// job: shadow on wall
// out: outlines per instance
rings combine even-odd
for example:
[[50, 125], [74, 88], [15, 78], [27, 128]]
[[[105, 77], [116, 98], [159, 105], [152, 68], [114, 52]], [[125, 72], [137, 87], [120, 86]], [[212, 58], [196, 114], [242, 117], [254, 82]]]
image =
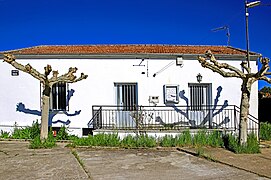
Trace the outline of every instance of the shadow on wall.
[[[53, 120], [55, 116], [60, 112], [58, 111], [49, 111], [48, 125], [51, 126], [53, 125], [51, 124], [62, 123], [64, 125], [68, 125], [72, 122], [68, 119], [69, 120], [63, 120], [57, 119], [59, 120]], [[25, 113], [26, 114], [30, 114], [34, 115], [41, 116], [41, 111], [37, 110], [33, 110], [25, 108], [25, 104], [24, 104], [21, 102], [17, 104], [16, 111]], [[67, 91], [66, 102], [66, 106], [68, 106], [69, 102], [75, 91], [75, 90], [72, 89]], [[64, 114], [69, 117], [71, 116], [75, 116], [80, 114], [81, 112], [81, 110], [77, 111], [73, 112], [75, 113], [70, 114], [66, 111], [61, 111], [62, 114]]]
[[[209, 112], [207, 114], [204, 118], [199, 125], [196, 125], [196, 122], [189, 117], [189, 112], [191, 112], [191, 110], [189, 110], [189, 100], [185, 95], [185, 91], [183, 90], [179, 92], [179, 97], [185, 101], [186, 103], [186, 109], [185, 111], [180, 109], [175, 105], [174, 104], [166, 105], [172, 107], [175, 111], [181, 114], [187, 118], [189, 123], [192, 127], [195, 126], [203, 126], [213, 117], [214, 117], [222, 112], [228, 105], [228, 100], [225, 100], [222, 106], [215, 112], [216, 108], [217, 108], [220, 96], [222, 91], [222, 87], [220, 85], [217, 89], [217, 92], [216, 97], [214, 100], [214, 104], [212, 109], [207, 111]], [[215, 127], [219, 127], [230, 122], [230, 121], [229, 117], [226, 117], [219, 123], [212, 122]], [[165, 124], [160, 118], [160, 124]], [[177, 125], [175, 122], [174, 125]], [[182, 123], [181, 121], [180, 123]]]

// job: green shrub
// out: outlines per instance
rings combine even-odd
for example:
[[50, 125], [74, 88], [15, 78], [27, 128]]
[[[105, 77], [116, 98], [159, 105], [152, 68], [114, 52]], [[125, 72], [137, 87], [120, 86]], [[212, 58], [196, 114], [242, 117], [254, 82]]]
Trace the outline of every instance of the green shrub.
[[9, 132], [8, 132], [1, 130], [0, 134], [0, 138], [2, 138], [6, 139], [10, 137]]
[[39, 126], [38, 121], [32, 123], [32, 126], [28, 127], [30, 126], [23, 128], [18, 128], [17, 123], [15, 123], [15, 125], [13, 133], [11, 134], [11, 138], [16, 139], [33, 139], [38, 136], [40, 135], [40, 124]]
[[72, 139], [72, 145], [75, 146], [93, 146], [94, 143], [93, 142], [94, 139], [93, 136], [89, 135], [88, 137], [76, 138]]
[[71, 138], [73, 147], [74, 146], [109, 146], [113, 147], [120, 146], [121, 142], [118, 136], [119, 135], [115, 133], [111, 134], [107, 134], [101, 133], [103, 134], [98, 134], [94, 136], [89, 135], [88, 137], [84, 137], [80, 138], [73, 136], [75, 137]]
[[262, 123], [264, 122], [260, 123], [260, 139], [265, 140], [271, 140], [271, 124], [266, 122]]
[[60, 130], [57, 132], [57, 134], [56, 139], [59, 140], [68, 140], [69, 139], [69, 135], [67, 131], [67, 128], [65, 126], [61, 126]]
[[207, 131], [205, 130], [202, 130], [198, 131], [198, 133], [194, 135], [193, 140], [193, 145], [196, 146], [203, 146], [208, 145], [208, 143], [207, 138], [208, 140]]
[[137, 143], [136, 138], [135, 139], [132, 135], [129, 135], [125, 136], [121, 142], [121, 147], [130, 148], [137, 147]]
[[240, 145], [239, 142], [238, 138], [231, 134], [224, 136], [224, 142], [226, 149], [227, 149], [236, 153], [248, 153], [246, 154], [260, 153], [260, 150], [259, 143], [256, 136], [253, 134], [249, 134], [247, 140], [247, 144], [245, 145]]
[[167, 135], [163, 136], [160, 140], [159, 138], [159, 142], [160, 146], [165, 147], [175, 147], [177, 143], [177, 138], [175, 138], [171, 135]]
[[151, 136], [148, 136], [147, 134], [145, 135], [141, 135], [136, 137], [137, 148], [138, 147], [153, 147], [157, 146], [157, 143], [155, 138]]
[[55, 147], [56, 145], [56, 141], [54, 137], [53, 138], [52, 128], [48, 133], [48, 138], [42, 142], [43, 141], [41, 141], [39, 136], [37, 136], [33, 139], [30, 142], [29, 148], [32, 149], [50, 148]]
[[183, 147], [184, 146], [191, 146], [193, 144], [193, 140], [189, 130], [186, 130], [181, 133], [183, 134], [180, 134], [180, 135], [176, 137], [176, 145], [179, 146]]
[[38, 136], [40, 136], [40, 123], [39, 125], [38, 120], [35, 121], [34, 120], [31, 127], [29, 127], [30, 134], [30, 138], [33, 139]]
[[94, 146], [118, 146], [120, 144], [120, 140], [118, 136], [119, 135], [114, 133], [112, 134], [107, 134], [101, 133], [103, 134], [98, 134], [94, 136], [93, 143]]
[[260, 153], [260, 148], [259, 143], [257, 139], [257, 136], [254, 134], [252, 133], [248, 135], [247, 144], [246, 150], [247, 152], [245, 153]]
[[211, 132], [213, 133], [208, 134], [207, 144], [210, 146], [215, 147], [223, 147], [224, 145], [222, 134], [220, 131], [215, 130], [213, 131]]
[[29, 127], [23, 128], [21, 128], [15, 127], [13, 132], [11, 136], [13, 139], [31, 139], [31, 134], [30, 129]]

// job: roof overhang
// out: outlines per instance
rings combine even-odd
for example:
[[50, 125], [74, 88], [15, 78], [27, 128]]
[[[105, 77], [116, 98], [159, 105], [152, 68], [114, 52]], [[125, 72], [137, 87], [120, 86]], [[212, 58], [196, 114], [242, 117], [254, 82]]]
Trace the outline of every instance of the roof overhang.
[[[18, 59], [176, 59], [177, 57], [181, 57], [185, 60], [197, 60], [199, 55], [200, 56], [204, 56], [204, 54], [187, 54], [175, 53], [171, 54], [167, 53], [146, 53], [124, 54], [73, 54], [18, 54], [14, 53], [13, 55]], [[220, 54], [216, 54], [215, 57], [219, 60], [235, 60], [239, 61], [242, 60], [246, 60], [246, 56], [244, 55], [238, 55]], [[262, 55], [258, 54], [256, 55], [250, 55], [250, 60], [253, 61], [257, 61], [260, 56]], [[0, 54], [0, 58], [2, 59], [4, 54]]]

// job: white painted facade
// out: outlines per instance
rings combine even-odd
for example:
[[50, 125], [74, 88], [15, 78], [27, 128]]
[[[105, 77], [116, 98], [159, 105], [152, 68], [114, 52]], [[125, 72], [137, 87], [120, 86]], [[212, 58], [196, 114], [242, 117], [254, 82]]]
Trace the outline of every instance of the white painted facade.
[[[183, 67], [177, 66], [175, 57], [169, 58], [153, 58], [145, 59], [140, 66], [132, 66], [140, 64], [142, 59], [121, 57], [119, 54], [116, 58], [109, 57], [105, 58], [92, 58], [90, 55], [89, 58], [84, 57], [83, 59], [77, 58], [45, 59], [47, 58], [37, 59], [17, 59], [18, 62], [25, 65], [29, 63], [36, 69], [41, 72], [47, 64], [51, 65], [53, 70], [58, 70], [60, 75], [68, 72], [69, 67], [78, 67], [77, 76], [82, 72], [88, 75], [88, 79], [69, 85], [69, 89], [74, 89], [75, 91], [69, 103], [69, 114], [81, 110], [79, 115], [67, 117], [65, 114], [60, 113], [55, 116], [53, 120], [60, 119], [64, 121], [69, 120], [72, 133], [82, 136], [82, 128], [87, 128], [87, 124], [92, 117], [92, 105], [116, 105], [116, 96], [114, 83], [137, 83], [138, 87], [138, 105], [151, 105], [148, 100], [150, 96], [159, 96], [159, 105], [164, 106], [163, 85], [179, 85], [179, 91], [184, 90], [186, 97], [190, 97], [188, 83], [197, 83], [196, 77], [199, 72], [202, 76], [202, 83], [212, 83], [212, 101], [214, 101], [218, 86], [222, 87], [221, 95], [218, 104], [221, 106], [226, 99], [229, 105], [240, 105], [241, 93], [241, 80], [236, 78], [224, 78], [220, 75], [202, 67], [196, 59], [183, 59]], [[41, 101], [40, 103], [41, 90], [39, 81], [28, 74], [23, 72], [19, 72], [19, 76], [11, 76], [11, 70], [15, 69], [9, 64], [5, 62], [0, 62], [0, 69], [1, 73], [0, 82], [1, 86], [0, 91], [0, 129], [7, 130], [10, 128], [4, 126], [12, 126], [16, 123], [20, 126], [24, 126], [31, 125], [37, 118], [40, 122], [40, 116], [25, 113], [16, 111], [16, 104], [23, 103], [27, 109], [40, 111]], [[251, 100], [250, 113], [257, 118], [258, 116], [258, 83], [254, 83], [251, 94]], [[229, 59], [231, 60], [220, 60], [218, 61], [228, 63], [236, 67], [240, 67], [241, 60]], [[258, 68], [255, 60], [250, 62], [253, 73], [256, 72]], [[177, 105], [186, 105], [184, 100], [181, 99]], [[162, 69], [172, 62], [174, 63], [163, 71]], [[61, 127], [61, 122], [53, 125]], [[155, 77], [152, 76], [157, 73]]]

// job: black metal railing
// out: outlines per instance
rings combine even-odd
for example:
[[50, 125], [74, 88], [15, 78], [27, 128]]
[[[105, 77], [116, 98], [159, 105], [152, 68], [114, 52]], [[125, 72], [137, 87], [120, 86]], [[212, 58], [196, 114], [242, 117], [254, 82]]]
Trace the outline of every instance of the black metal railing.
[[[88, 124], [88, 128], [98, 129], [121, 130], [177, 130], [187, 128], [191, 128], [224, 129], [228, 131], [238, 131], [239, 126], [239, 122], [240, 110], [237, 106], [232, 105], [224, 106], [205, 106], [199, 111], [195, 111], [193, 107], [189, 106], [138, 106], [131, 111], [124, 110], [121, 106], [102, 106], [93, 106], [92, 109], [93, 116], [91, 120]], [[250, 115], [248, 125], [248, 131], [251, 132], [258, 133], [258, 119]]]

